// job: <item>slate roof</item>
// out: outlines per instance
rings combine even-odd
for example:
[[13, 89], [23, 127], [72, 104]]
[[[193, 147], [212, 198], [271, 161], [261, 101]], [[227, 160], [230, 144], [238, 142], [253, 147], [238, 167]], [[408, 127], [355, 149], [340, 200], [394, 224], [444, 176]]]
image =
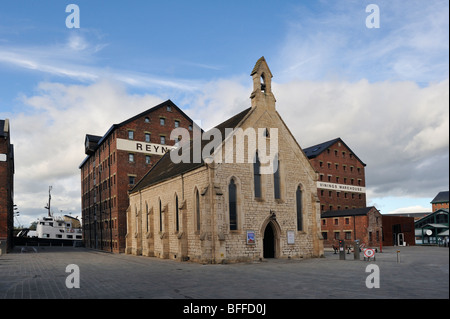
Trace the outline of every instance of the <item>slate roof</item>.
[[[167, 152], [143, 177], [129, 193], [134, 193], [145, 188], [159, 183], [203, 166], [205, 164], [202, 158], [200, 163], [174, 163], [171, 159], [170, 152]], [[252, 108], [248, 108], [223, 122], [215, 127], [217, 129], [221, 132], [222, 141], [226, 138], [225, 133], [225, 128], [236, 128], [249, 112]], [[210, 140], [202, 140], [201, 144], [201, 148], [210, 142]], [[191, 152], [190, 159], [192, 160], [193, 145], [191, 140], [190, 150]], [[178, 150], [172, 150], [173, 152]]]
[[[6, 137], [8, 135], [8, 131], [5, 131], [5, 127], [6, 120], [1, 120], [0, 118], [0, 136], [2, 137]], [[7, 129], [9, 130], [9, 128], [6, 128]]]
[[367, 215], [372, 209], [376, 209], [373, 205], [369, 207], [358, 208], [352, 209], [338, 210], [322, 212], [321, 217], [322, 218], [334, 217], [353, 216], [360, 216]]
[[442, 191], [440, 192], [439, 192], [431, 202], [431, 203], [435, 204], [436, 203], [444, 203], [449, 202], [449, 191]]
[[333, 139], [322, 143], [305, 148], [303, 150], [308, 158], [309, 159], [315, 158], [330, 147], [337, 142], [341, 142], [347, 149], [351, 151], [356, 158], [361, 162], [363, 166], [367, 166], [366, 165], [348, 146], [340, 137]]

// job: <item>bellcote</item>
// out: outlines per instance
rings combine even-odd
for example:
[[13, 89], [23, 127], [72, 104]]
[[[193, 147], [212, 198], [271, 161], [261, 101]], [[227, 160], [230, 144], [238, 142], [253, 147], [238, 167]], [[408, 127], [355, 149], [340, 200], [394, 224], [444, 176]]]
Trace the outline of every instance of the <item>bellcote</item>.
[[261, 57], [256, 63], [250, 75], [252, 76], [253, 82], [253, 91], [250, 97], [252, 102], [252, 107], [258, 107], [265, 108], [269, 110], [275, 110], [275, 104], [276, 100], [272, 92], [271, 85], [271, 79], [273, 76], [264, 57]]

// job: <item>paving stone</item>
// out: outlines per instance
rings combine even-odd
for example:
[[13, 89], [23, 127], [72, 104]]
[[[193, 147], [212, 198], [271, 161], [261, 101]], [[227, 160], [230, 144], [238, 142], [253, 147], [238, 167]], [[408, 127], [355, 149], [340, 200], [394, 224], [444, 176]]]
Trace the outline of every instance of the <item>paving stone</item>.
[[[449, 248], [413, 246], [410, 247], [385, 247], [382, 254], [377, 252], [375, 261], [353, 260], [353, 254], [346, 255], [346, 260], [339, 260], [339, 255], [326, 250], [324, 258], [317, 258], [293, 260], [281, 259], [273, 259], [260, 262], [229, 264], [205, 265], [189, 262], [179, 262], [160, 258], [107, 253], [83, 248], [65, 247], [43, 247], [34, 252], [21, 253], [17, 248], [12, 253], [0, 256], [0, 299], [94, 299], [98, 298], [131, 299], [330, 299], [366, 298], [371, 299], [413, 299], [420, 298], [449, 299]], [[66, 278], [72, 274], [65, 271], [68, 264], [78, 265], [80, 272], [80, 288], [66, 288]], [[366, 272], [366, 267], [371, 264], [378, 265], [380, 277], [380, 288], [366, 288], [366, 279], [372, 272]], [[400, 263], [397, 262], [397, 250], [400, 250]]]

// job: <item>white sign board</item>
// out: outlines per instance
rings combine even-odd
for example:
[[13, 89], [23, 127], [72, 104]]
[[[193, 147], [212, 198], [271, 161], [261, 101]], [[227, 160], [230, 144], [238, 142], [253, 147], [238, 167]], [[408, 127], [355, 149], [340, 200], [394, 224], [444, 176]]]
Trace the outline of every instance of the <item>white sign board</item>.
[[0, 154], [0, 162], [6, 162], [7, 160], [7, 155], [5, 154]]
[[287, 243], [290, 244], [295, 244], [295, 235], [294, 231], [287, 231]]
[[152, 155], [162, 155], [176, 147], [166, 145], [150, 143], [143, 142], [131, 140], [121, 139], [118, 138], [116, 146], [118, 150], [122, 150], [131, 152], [135, 152], [144, 153]]
[[317, 188], [322, 189], [334, 190], [339, 191], [346, 191], [360, 193], [364, 193], [366, 192], [365, 187], [352, 185], [339, 184], [335, 183], [324, 182], [318, 181], [317, 184]]

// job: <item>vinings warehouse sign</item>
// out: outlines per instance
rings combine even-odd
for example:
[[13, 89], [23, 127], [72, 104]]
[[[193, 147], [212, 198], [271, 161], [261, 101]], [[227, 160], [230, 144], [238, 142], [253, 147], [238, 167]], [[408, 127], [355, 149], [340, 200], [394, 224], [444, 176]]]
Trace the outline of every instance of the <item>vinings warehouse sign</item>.
[[339, 191], [344, 191], [360, 193], [365, 193], [365, 187], [358, 186], [352, 185], [338, 184], [334, 183], [320, 182], [321, 181], [317, 182], [317, 188], [322, 189], [334, 190]]
[[123, 139], [117, 139], [117, 149], [132, 152], [136, 152], [148, 154], [153, 155], [163, 155], [167, 152], [174, 148], [173, 146], [164, 145], [160, 144], [148, 143], [135, 141]]

